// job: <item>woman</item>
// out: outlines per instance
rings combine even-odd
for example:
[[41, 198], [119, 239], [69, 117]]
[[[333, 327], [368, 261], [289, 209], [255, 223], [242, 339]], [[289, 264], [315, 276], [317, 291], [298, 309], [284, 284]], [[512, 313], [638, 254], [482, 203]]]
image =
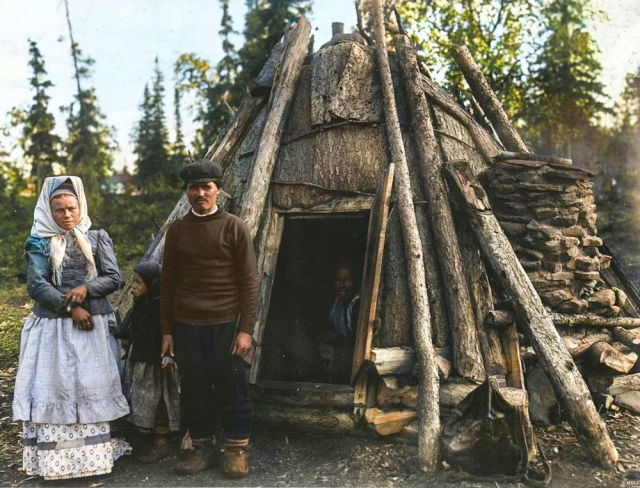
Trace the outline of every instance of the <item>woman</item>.
[[108, 422], [127, 415], [130, 410], [121, 390], [119, 370], [119, 352], [116, 340], [109, 332], [109, 323], [116, 322], [107, 296], [117, 290], [121, 280], [111, 239], [105, 231], [88, 231], [91, 226], [82, 182], [78, 177], [65, 177], [46, 178], [35, 209], [33, 228], [25, 246], [29, 295], [36, 302], [33, 311], [26, 319], [22, 333], [19, 365], [14, 393], [13, 410], [14, 421], [24, 421], [23, 466], [28, 475], [42, 475], [46, 479], [62, 479], [110, 473], [114, 460], [122, 453], [123, 446], [111, 438]]

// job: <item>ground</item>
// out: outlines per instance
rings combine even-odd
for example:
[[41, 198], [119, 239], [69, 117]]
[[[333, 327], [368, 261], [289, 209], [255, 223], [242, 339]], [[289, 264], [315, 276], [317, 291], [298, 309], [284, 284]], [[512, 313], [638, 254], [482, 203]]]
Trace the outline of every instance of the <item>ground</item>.
[[[251, 476], [241, 481], [226, 480], [216, 468], [191, 477], [177, 477], [171, 470], [177, 459], [178, 445], [174, 446], [176, 455], [152, 466], [139, 465], [132, 456], [119, 460], [112, 474], [98, 477], [60, 482], [43, 482], [39, 477], [29, 477], [21, 473], [21, 450], [18, 426], [11, 424], [11, 398], [17, 362], [18, 341], [21, 324], [31, 307], [24, 285], [10, 282], [0, 289], [0, 486], [204, 486], [325, 486], [418, 487], [433, 486], [502, 487], [519, 485], [502, 482], [482, 482], [470, 479], [450, 468], [444, 469], [436, 475], [428, 475], [418, 471], [416, 446], [389, 442], [369, 436], [315, 436], [257, 428], [252, 437], [250, 452]], [[623, 411], [607, 415], [605, 419], [610, 434], [622, 460], [616, 471], [602, 470], [586, 460], [568, 424], [536, 431], [553, 467], [553, 486], [585, 487], [590, 486], [640, 486], [640, 479], [634, 479], [634, 469], [640, 469], [640, 417]], [[626, 205], [618, 204], [600, 205], [600, 233], [619, 258], [636, 286], [640, 285], [640, 252], [637, 245], [640, 229], [638, 203], [634, 200]]]

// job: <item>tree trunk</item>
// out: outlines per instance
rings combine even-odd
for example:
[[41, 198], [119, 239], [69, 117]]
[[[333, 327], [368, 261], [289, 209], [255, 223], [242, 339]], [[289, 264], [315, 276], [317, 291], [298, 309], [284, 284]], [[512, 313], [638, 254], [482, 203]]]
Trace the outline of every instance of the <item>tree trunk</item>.
[[500, 139], [508, 150], [526, 153], [530, 152], [518, 133], [509, 120], [506, 113], [497, 97], [489, 85], [479, 66], [474, 61], [468, 49], [463, 44], [455, 47], [451, 50], [451, 54], [463, 74], [477, 101], [483, 109], [498, 134]]
[[604, 423], [596, 411], [587, 386], [578, 371], [526, 273], [520, 263], [491, 209], [487, 195], [478, 181], [471, 173], [467, 164], [462, 162], [451, 162], [444, 167], [451, 188], [455, 190], [475, 232], [486, 258], [492, 266], [511, 302], [519, 322], [522, 326], [554, 388], [557, 397], [567, 415], [577, 437], [588, 457], [605, 467], [611, 468], [617, 463], [618, 454], [608, 434]]
[[421, 371], [420, 405], [418, 409], [419, 423], [418, 460], [423, 470], [432, 472], [436, 470], [439, 462], [440, 434], [440, 423], [438, 405], [438, 376], [432, 341], [429, 309], [422, 249], [414, 208], [408, 167], [396, 108], [394, 92], [385, 43], [385, 32], [381, 0], [374, 0], [376, 49], [384, 107], [386, 126], [392, 161], [396, 167], [396, 190], [405, 246], [408, 277], [413, 316], [413, 327], [416, 350]]
[[247, 225], [254, 238], [257, 233], [279, 147], [284, 128], [300, 75], [306, 53], [311, 27], [306, 19], [300, 18], [287, 37], [283, 61], [276, 75], [267, 108], [267, 119], [261, 135], [260, 142], [252, 163], [251, 172], [247, 183], [239, 216]]
[[423, 177], [436, 248], [443, 275], [443, 282], [450, 320], [454, 352], [454, 366], [461, 376], [479, 382], [484, 380], [485, 372], [480, 352], [478, 336], [475, 325], [471, 300], [464, 273], [464, 268], [445, 184], [441, 171], [442, 160], [433, 127], [428, 104], [419, 84], [420, 73], [417, 64], [417, 55], [407, 36], [398, 36], [396, 46], [403, 72], [403, 78], [414, 131], [414, 138], [418, 151], [419, 159], [418, 163]]

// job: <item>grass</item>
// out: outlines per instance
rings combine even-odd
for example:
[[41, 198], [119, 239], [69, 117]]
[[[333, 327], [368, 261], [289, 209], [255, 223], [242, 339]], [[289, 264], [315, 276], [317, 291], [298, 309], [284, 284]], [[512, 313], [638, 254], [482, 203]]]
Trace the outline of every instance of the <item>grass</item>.
[[4, 283], [0, 283], [0, 370], [13, 367], [17, 364], [20, 345], [20, 335], [24, 320], [31, 311], [33, 304], [27, 293], [25, 284], [15, 280], [3, 280]]

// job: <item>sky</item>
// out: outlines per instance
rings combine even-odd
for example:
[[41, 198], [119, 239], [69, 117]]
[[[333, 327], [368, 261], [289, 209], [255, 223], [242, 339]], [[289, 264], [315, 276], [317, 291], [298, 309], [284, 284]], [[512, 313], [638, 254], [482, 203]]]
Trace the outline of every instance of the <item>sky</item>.
[[[69, 0], [74, 36], [84, 54], [96, 59], [91, 84], [95, 88], [99, 104], [109, 124], [116, 128], [116, 138], [120, 147], [115, 160], [115, 168], [133, 167], [131, 133], [140, 116], [139, 107], [145, 85], [152, 79], [155, 57], [159, 58], [160, 68], [166, 76], [166, 109], [170, 131], [174, 129], [172, 104], [173, 63], [181, 53], [194, 53], [214, 63], [222, 57], [219, 33], [221, 14], [218, 0]], [[28, 108], [33, 95], [30, 88], [29, 39], [36, 41], [44, 58], [48, 76], [55, 86], [49, 90], [51, 112], [56, 116], [57, 132], [64, 137], [66, 133], [64, 117], [57, 108], [70, 104], [75, 90], [67, 24], [62, 0], [0, 0], [0, 127], [8, 122], [7, 112], [14, 107]], [[593, 26], [592, 31], [601, 49], [600, 60], [604, 68], [602, 80], [609, 95], [615, 100], [622, 90], [625, 74], [640, 67], [640, 0], [595, 0], [607, 17]], [[331, 38], [331, 22], [343, 22], [347, 31], [357, 23], [352, 0], [314, 0], [313, 12], [308, 18], [312, 25], [316, 48]], [[245, 0], [231, 0], [231, 13], [236, 31], [241, 32], [245, 11]], [[191, 117], [184, 106], [182, 118], [187, 142], [193, 140], [193, 126], [189, 121]], [[239, 35], [233, 39], [239, 48], [243, 38]]]

